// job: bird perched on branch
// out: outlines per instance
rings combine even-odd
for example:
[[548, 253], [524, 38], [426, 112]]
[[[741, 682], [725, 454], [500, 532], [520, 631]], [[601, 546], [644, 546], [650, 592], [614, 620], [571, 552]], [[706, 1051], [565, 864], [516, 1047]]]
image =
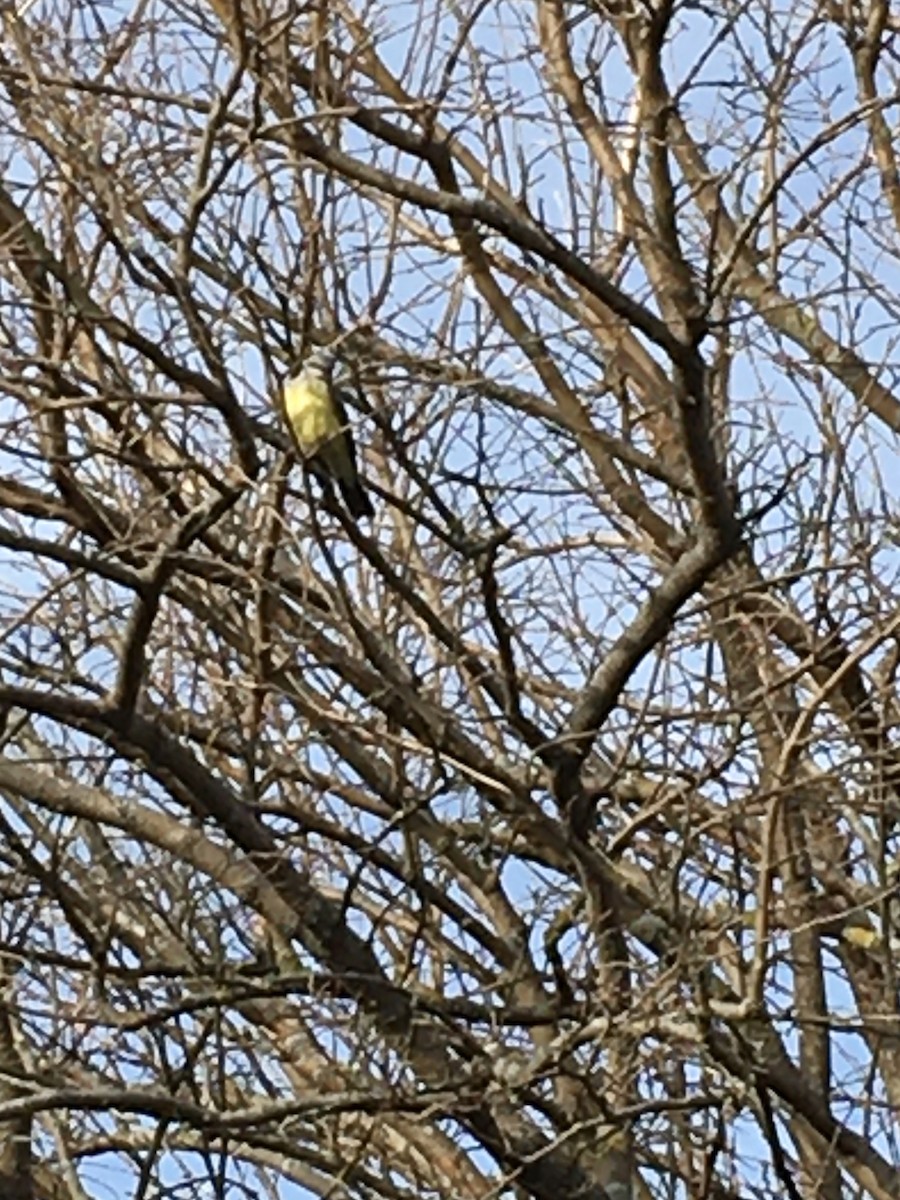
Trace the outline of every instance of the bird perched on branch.
[[355, 444], [345, 408], [339, 390], [333, 383], [335, 354], [327, 347], [312, 355], [284, 383], [284, 409], [293, 435], [301, 456], [326, 487], [333, 481], [338, 487], [350, 514], [356, 519], [362, 517], [373, 518], [374, 511], [362, 483], [358, 468]]

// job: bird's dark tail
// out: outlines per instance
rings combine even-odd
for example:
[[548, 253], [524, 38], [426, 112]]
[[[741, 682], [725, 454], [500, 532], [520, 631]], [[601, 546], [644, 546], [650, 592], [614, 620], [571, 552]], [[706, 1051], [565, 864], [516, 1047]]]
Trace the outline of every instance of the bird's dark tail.
[[339, 485], [342, 496], [349, 512], [356, 519], [363, 517], [370, 519], [374, 518], [374, 509], [364, 488], [359, 479], [348, 481], [340, 481]]

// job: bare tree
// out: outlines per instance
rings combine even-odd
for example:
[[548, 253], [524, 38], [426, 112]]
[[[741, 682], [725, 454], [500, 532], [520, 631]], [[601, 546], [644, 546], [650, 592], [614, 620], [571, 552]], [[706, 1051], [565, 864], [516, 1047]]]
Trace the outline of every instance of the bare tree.
[[[0, 713], [0, 1131], [0, 1195], [18, 1200], [118, 1195], [600, 1200], [898, 1197], [900, 1041], [895, 965], [900, 617], [897, 314], [900, 179], [895, 155], [900, 21], [885, 0], [798, 4], [632, 0], [133, 0], [32, 0], [3, 6], [0, 219]], [[298, 463], [278, 406], [290, 364], [333, 346], [376, 519], [359, 527]]]

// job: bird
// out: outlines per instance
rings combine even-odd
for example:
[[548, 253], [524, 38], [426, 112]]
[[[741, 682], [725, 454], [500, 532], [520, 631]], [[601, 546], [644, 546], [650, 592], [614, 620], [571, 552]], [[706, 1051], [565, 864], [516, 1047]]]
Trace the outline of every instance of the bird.
[[326, 348], [310, 356], [284, 382], [284, 411], [299, 452], [310, 468], [327, 487], [333, 481], [337, 484], [350, 515], [356, 519], [374, 517], [374, 511], [359, 474], [355, 444], [339, 389], [333, 384], [334, 353]]

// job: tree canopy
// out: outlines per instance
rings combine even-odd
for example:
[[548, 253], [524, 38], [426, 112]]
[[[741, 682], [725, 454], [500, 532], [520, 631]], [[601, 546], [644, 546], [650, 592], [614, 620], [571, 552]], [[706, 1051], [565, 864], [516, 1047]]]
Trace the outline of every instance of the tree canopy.
[[[900, 379], [898, 375], [900, 19], [886, 0], [794, 4], [645, 0], [18, 0], [0, 14], [0, 1190], [10, 1200], [127, 1196], [478, 1200], [895, 1200], [900, 1193], [897, 863], [900, 802]], [[357, 523], [298, 461], [280, 406], [291, 364], [331, 346], [375, 519]]]

